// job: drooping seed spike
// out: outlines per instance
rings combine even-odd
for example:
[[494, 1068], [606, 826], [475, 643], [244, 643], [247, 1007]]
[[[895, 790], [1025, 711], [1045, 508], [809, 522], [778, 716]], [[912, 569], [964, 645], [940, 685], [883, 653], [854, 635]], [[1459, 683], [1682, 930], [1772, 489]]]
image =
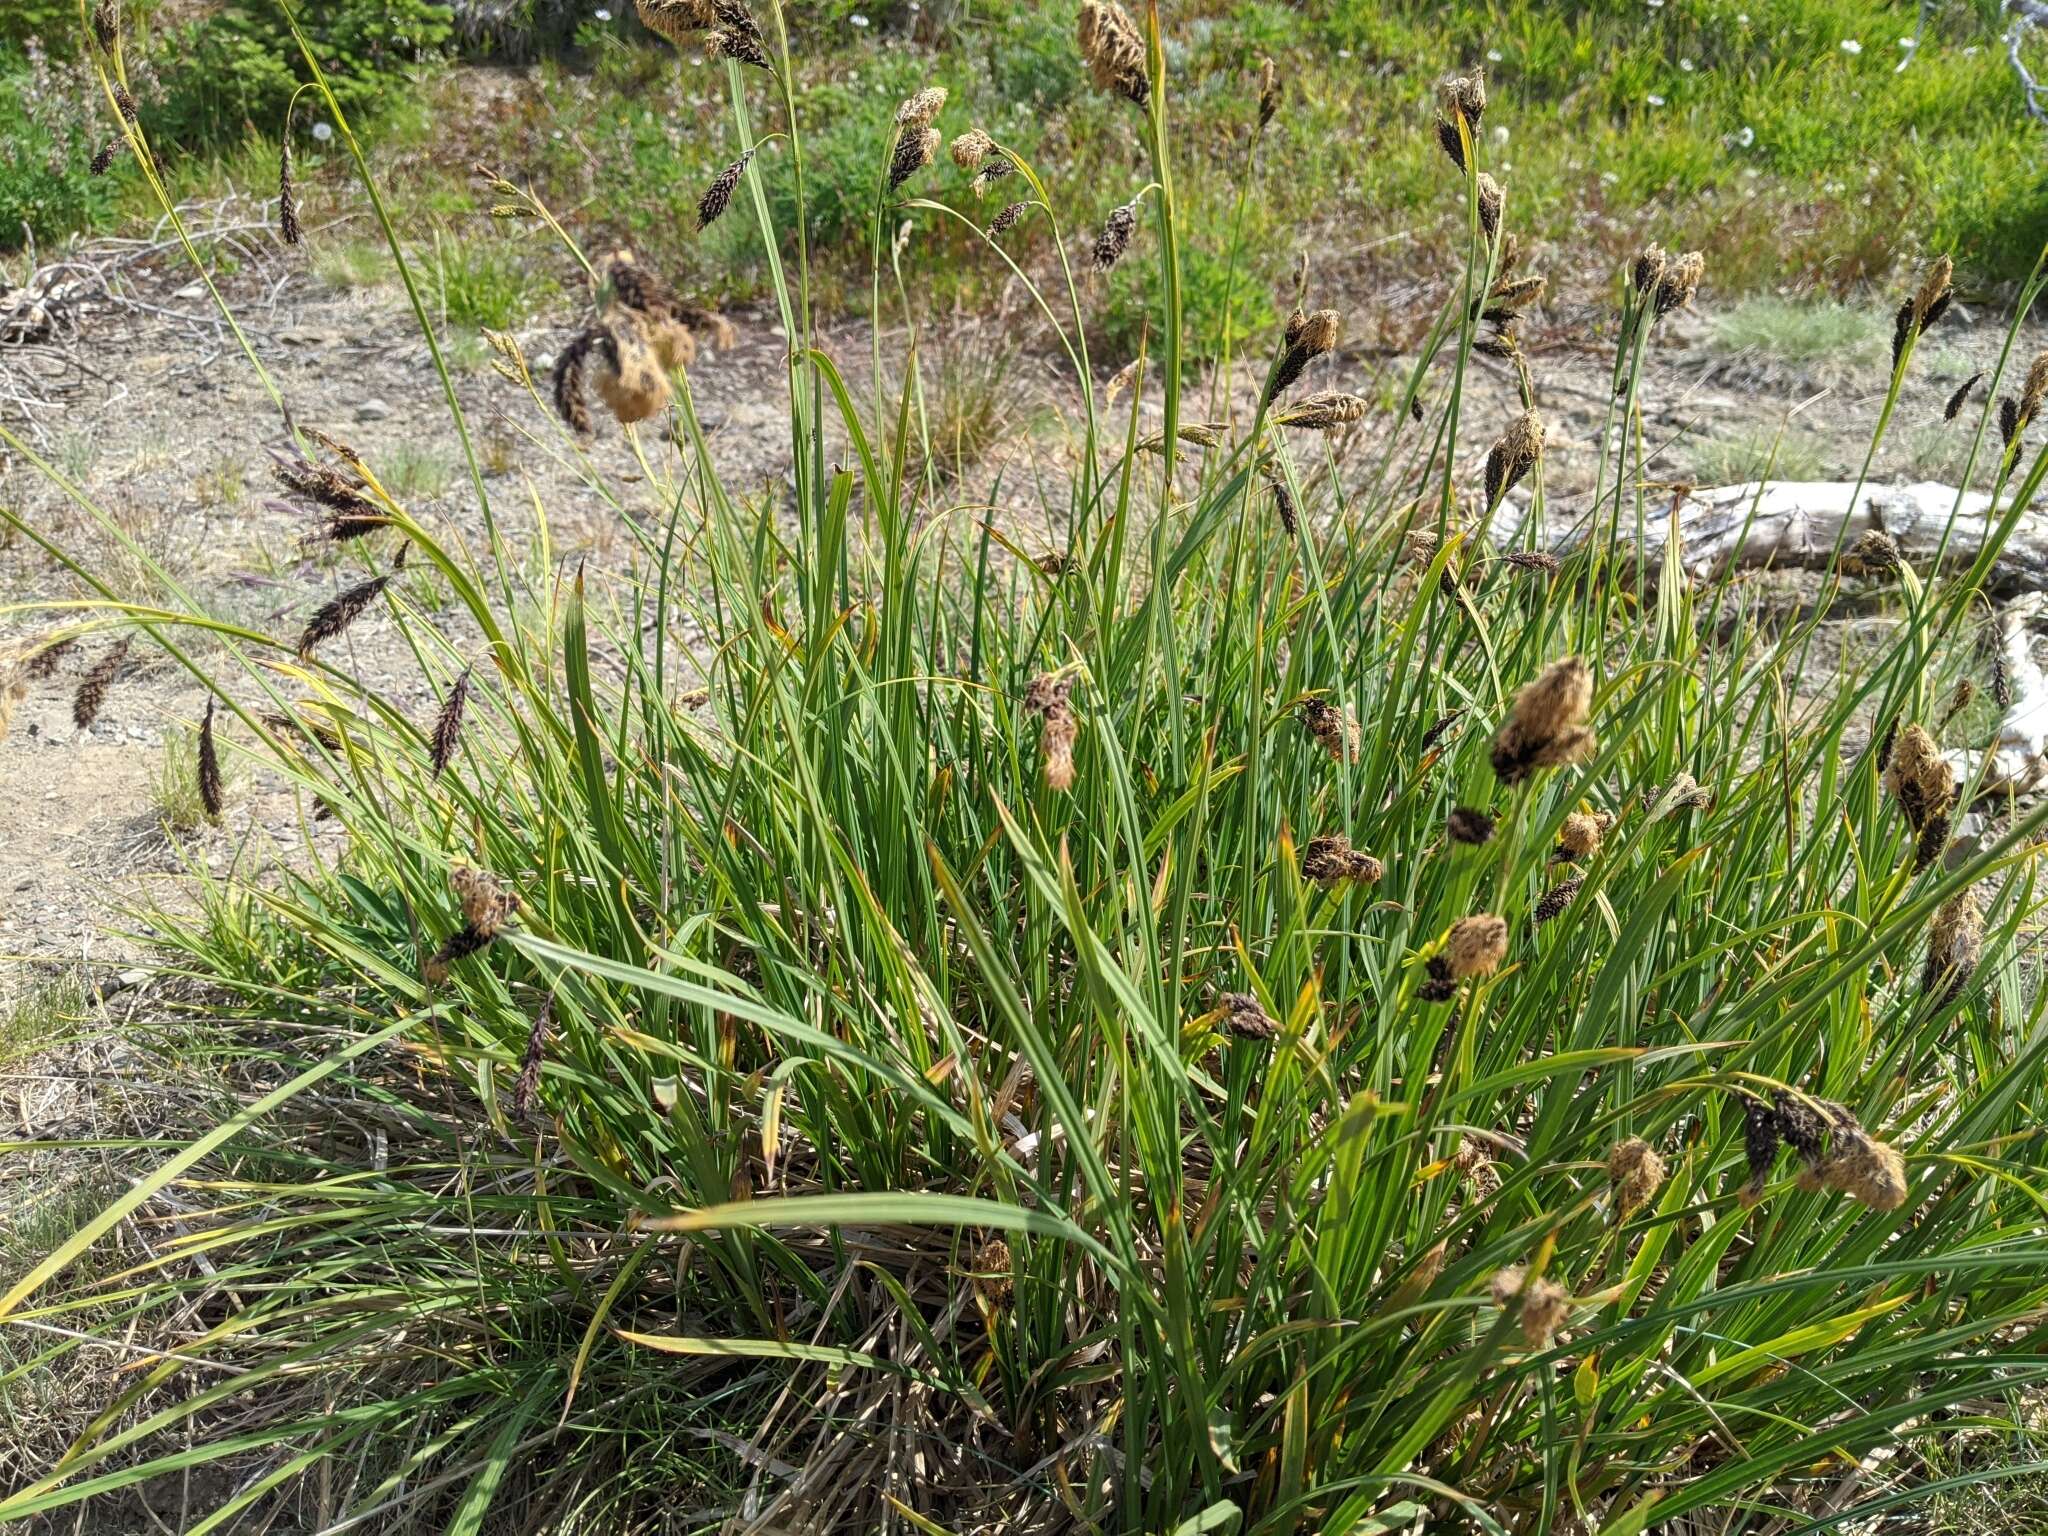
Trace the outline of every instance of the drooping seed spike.
[[80, 730], [89, 729], [103, 708], [108, 692], [122, 670], [132, 644], [131, 637], [123, 637], [86, 673], [73, 697], [73, 724]]
[[197, 782], [202, 805], [208, 817], [217, 822], [221, 816], [224, 802], [223, 779], [219, 763], [214, 733], [215, 701], [209, 698], [198, 736], [197, 753]]
[[346, 632], [391, 580], [390, 574], [371, 578], [343, 591], [316, 610], [301, 635], [297, 648], [300, 659], [309, 659], [315, 647]]
[[473, 666], [466, 666], [454, 684], [435, 722], [430, 739], [431, 777], [438, 778], [445, 771], [458, 748], [470, 689]]

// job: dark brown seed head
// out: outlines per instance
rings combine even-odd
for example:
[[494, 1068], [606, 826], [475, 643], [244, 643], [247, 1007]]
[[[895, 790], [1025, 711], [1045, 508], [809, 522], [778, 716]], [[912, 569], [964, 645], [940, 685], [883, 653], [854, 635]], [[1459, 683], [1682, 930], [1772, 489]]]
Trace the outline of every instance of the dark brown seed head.
[[1661, 284], [1669, 259], [1660, 245], [1652, 243], [1640, 252], [1631, 267], [1631, 285], [1638, 298], [1653, 295]]
[[289, 135], [280, 139], [279, 204], [279, 234], [285, 244], [295, 246], [300, 243], [302, 234], [297, 211]]
[[472, 667], [465, 667], [452, 688], [436, 720], [430, 738], [431, 748], [430, 755], [432, 776], [438, 778], [451, 762], [459, 744], [472, 675]]
[[891, 190], [898, 189], [916, 173], [930, 165], [940, 145], [941, 135], [936, 128], [907, 129], [899, 139], [889, 170], [889, 186]]
[[1914, 302], [1910, 297], [1901, 302], [1895, 313], [1894, 328], [1891, 346], [1891, 368], [1895, 374], [1901, 366], [1907, 345], [1916, 334]]
[[1298, 531], [1298, 511], [1294, 497], [1284, 477], [1269, 465], [1263, 471], [1273, 498], [1275, 512], [1284, 532], [1292, 538]]
[[1963, 993], [1982, 955], [1984, 931], [1982, 915], [1971, 889], [1966, 886], [1938, 909], [1930, 929], [1929, 946], [1921, 982], [1923, 995], [1934, 1000], [1935, 1007], [1945, 1007]]
[[98, 0], [91, 14], [91, 26], [95, 40], [102, 51], [109, 54], [114, 53], [119, 37], [119, 14], [117, 0]]
[[127, 88], [117, 82], [112, 87], [111, 93], [117, 110], [121, 117], [131, 125], [138, 121], [138, 109], [134, 98]]
[[1282, 91], [1275, 63], [1269, 56], [1261, 60], [1259, 74], [1258, 122], [1261, 129], [1269, 125], [1276, 114], [1281, 101]]
[[1556, 574], [1561, 568], [1561, 562], [1557, 556], [1541, 551], [1513, 551], [1502, 558], [1505, 564], [1517, 571]]
[[717, 220], [726, 210], [757, 150], [750, 149], [741, 156], [724, 167], [711, 182], [698, 202], [698, 227], [701, 231]]
[[712, 33], [707, 46], [707, 56], [713, 59], [729, 58], [741, 63], [766, 70], [772, 68], [771, 60], [759, 35], [729, 30], [722, 30]]
[[1481, 172], [1476, 179], [1478, 216], [1482, 232], [1489, 241], [1498, 236], [1504, 201], [1504, 192], [1499, 183], [1488, 173]]
[[389, 574], [368, 579], [341, 592], [318, 609], [309, 621], [298, 642], [298, 654], [306, 660], [317, 645], [343, 634], [382, 591], [391, 579]]
[[1221, 1000], [1221, 1021], [1225, 1032], [1238, 1039], [1261, 1040], [1272, 1039], [1279, 1034], [1279, 1024], [1267, 1014], [1252, 993], [1224, 993]]
[[1359, 728], [1344, 711], [1331, 705], [1319, 698], [1308, 698], [1300, 704], [1299, 713], [1304, 727], [1334, 761], [1345, 762], [1355, 758], [1359, 742]]
[[1461, 718], [1464, 711], [1459, 709], [1447, 712], [1433, 721], [1422, 737], [1418, 750], [1419, 754], [1426, 755], [1452, 726]]
[[1902, 553], [1895, 539], [1881, 529], [1871, 529], [1861, 534], [1843, 562], [1844, 568], [1849, 574], [1876, 577], [1896, 573], [1902, 566]]
[[2048, 398], [2048, 350], [2044, 350], [2034, 357], [2024, 378], [2019, 403], [2019, 414], [2023, 426], [2034, 419], [2044, 400]]
[[1946, 811], [1931, 813], [1918, 831], [1913, 868], [1916, 874], [1924, 871], [1943, 855], [1950, 843], [1951, 821]]
[[1740, 1194], [1743, 1206], [1753, 1206], [1761, 1197], [1776, 1160], [1782, 1139], [1782, 1131], [1779, 1118], [1773, 1106], [1762, 1098], [1744, 1097], [1744, 1145], [1748, 1176]]
[[132, 643], [131, 637], [122, 637], [85, 675], [73, 697], [73, 717], [75, 726], [82, 730], [90, 728], [103, 707], [108, 692], [124, 666]]
[[1082, 0], [1077, 28], [1079, 50], [1096, 88], [1142, 105], [1149, 99], [1150, 85], [1146, 70], [1146, 51], [1142, 35], [1128, 13], [1112, 0]]
[[1884, 731], [1878, 742], [1876, 756], [1876, 766], [1881, 776], [1887, 771], [1895, 747], [1900, 724], [1899, 717], [1893, 716], [1888, 722]]
[[2011, 396], [2000, 398], [1998, 421], [2002, 447], [2011, 449], [2017, 438], [2022, 424], [2018, 404]]
[[1310, 362], [1334, 349], [1341, 335], [1343, 319], [1337, 310], [1325, 308], [1306, 315], [1297, 310], [1289, 319], [1285, 333], [1285, 348], [1264, 397], [1265, 403], [1269, 404], [1298, 380]]
[[1949, 398], [1944, 407], [1943, 418], [1945, 422], [1953, 422], [1958, 415], [1974, 389], [1985, 375], [1981, 370], [1968, 378]]
[[523, 1054], [521, 1070], [515, 1086], [514, 1097], [514, 1112], [523, 1118], [532, 1113], [536, 1105], [554, 1000], [552, 992], [544, 1001], [530, 1029]]
[[1994, 701], [2002, 711], [2011, 709], [2014, 699], [2013, 691], [2004, 651], [2000, 649], [1994, 652], [1992, 666], [1991, 691]]
[[1446, 824], [1447, 834], [1453, 842], [1472, 846], [1483, 845], [1492, 838], [1495, 828], [1495, 819], [1485, 812], [1471, 807], [1459, 806], [1451, 811]]
[[1449, 1001], [1457, 995], [1457, 981], [1451, 974], [1448, 960], [1441, 954], [1433, 956], [1425, 965], [1426, 978], [1418, 987], [1416, 995], [1419, 1000], [1431, 1003], [1441, 1003]]
[[1583, 876], [1574, 874], [1544, 892], [1533, 910], [1533, 922], [1538, 926], [1546, 924], [1562, 914], [1577, 896], [1583, 884]]
[[1654, 300], [1654, 315], [1659, 318], [1692, 302], [1704, 272], [1704, 258], [1701, 252], [1693, 251], [1670, 261], [1660, 277]]
[[692, 35], [717, 25], [717, 15], [705, 0], [636, 0], [636, 9], [641, 23], [680, 48], [689, 42]]
[[992, 238], [1002, 235], [1014, 226], [1020, 219], [1029, 206], [1028, 202], [1020, 201], [1009, 204], [998, 213], [988, 226], [987, 234]]
[[197, 757], [197, 782], [202, 805], [208, 817], [216, 821], [221, 817], [224, 802], [223, 780], [218, 758], [214, 734], [215, 703], [209, 698], [198, 736]]
[[1013, 1257], [1010, 1247], [1001, 1237], [991, 1237], [979, 1247], [972, 1260], [972, 1286], [976, 1297], [985, 1310], [992, 1312], [1008, 1304], [1014, 1293]]
[[1488, 508], [1496, 506], [1504, 495], [1515, 486], [1540, 459], [1545, 437], [1545, 426], [1534, 411], [1525, 411], [1515, 419], [1490, 451], [1485, 470], [1485, 487]]
[[1137, 206], [1135, 200], [1112, 210], [1096, 240], [1093, 252], [1094, 265], [1098, 271], [1109, 271], [1117, 265], [1126, 253], [1134, 231]]
[[579, 435], [589, 436], [593, 429], [585, 397], [585, 379], [589, 355], [598, 335], [594, 330], [586, 330], [566, 346], [556, 362], [552, 378], [552, 389], [555, 406], [564, 421]]
[[1467, 169], [1462, 137], [1457, 121], [1453, 118], [1440, 115], [1435, 119], [1434, 128], [1439, 145], [1461, 174]]
[[61, 661], [76, 648], [79, 639], [76, 634], [62, 636], [44, 645], [30, 655], [24, 667], [25, 676], [34, 679], [45, 679], [52, 675]]
[[96, 177], [105, 175], [110, 168], [122, 144], [122, 140], [114, 139], [106, 142], [95, 154], [89, 164], [89, 173]]

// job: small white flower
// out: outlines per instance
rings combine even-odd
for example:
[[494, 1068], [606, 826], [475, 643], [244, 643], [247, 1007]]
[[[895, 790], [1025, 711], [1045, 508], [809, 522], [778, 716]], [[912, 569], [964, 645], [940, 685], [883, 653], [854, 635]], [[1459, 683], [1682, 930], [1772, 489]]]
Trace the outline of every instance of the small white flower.
[[1738, 13], [1736, 17], [1737, 24], [1741, 26], [1747, 26], [1750, 22], [1750, 17], [1745, 13]]
[[1510, 134], [1508, 127], [1504, 124], [1496, 124], [1492, 130], [1492, 136], [1494, 143], [1498, 146], [1504, 146], [1509, 142]]
[[1618, 184], [1620, 178], [1617, 173], [1609, 171], [1601, 173], [1600, 180], [1603, 185], [1610, 186]]
[[1665, 0], [1647, 0], [1648, 7], [1653, 10], [1662, 8]]
[[1898, 46], [1902, 49], [1910, 51], [1918, 46], [1918, 39], [1912, 36], [1901, 36], [1898, 41]]
[[1347, 48], [1340, 48], [1336, 55], [1341, 59], [1348, 59], [1352, 56], [1351, 51]]
[[1499, 63], [1503, 61], [1504, 55], [1497, 50], [1493, 49], [1489, 49], [1486, 55], [1489, 62], [1495, 63]]
[[594, 11], [594, 18], [600, 22], [610, 22], [613, 18], [613, 14], [608, 8], [600, 7]]
[[869, 18], [863, 13], [852, 13], [849, 17], [849, 23], [855, 27], [865, 29], [870, 25]]
[[325, 121], [317, 121], [312, 125], [311, 133], [315, 140], [324, 143], [330, 141], [334, 135], [333, 127]]
[[1975, 56], [1980, 50], [1979, 45], [1970, 45], [1965, 47], [1961, 51], [1963, 56], [1968, 57]]
[[1843, 39], [1840, 44], [1841, 51], [1852, 56], [1860, 54], [1863, 48], [1859, 40], [1853, 39]]
[[1658, 94], [1653, 93], [1646, 95], [1645, 99], [1648, 105], [1655, 107], [1660, 107], [1665, 105], [1665, 98]]
[[1751, 126], [1746, 125], [1739, 130], [1736, 136], [1736, 141], [1739, 146], [1746, 149], [1752, 146], [1755, 140], [1755, 133]]

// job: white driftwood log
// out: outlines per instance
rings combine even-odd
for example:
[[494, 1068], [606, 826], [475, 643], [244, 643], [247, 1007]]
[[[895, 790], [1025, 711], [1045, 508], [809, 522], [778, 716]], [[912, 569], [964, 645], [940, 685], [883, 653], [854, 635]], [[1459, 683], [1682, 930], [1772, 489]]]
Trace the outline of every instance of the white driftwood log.
[[[1905, 563], [1927, 578], [1938, 555], [1945, 569], [1965, 567], [1976, 559], [1992, 527], [1990, 497], [1933, 482], [1887, 487], [1838, 482], [1773, 481], [1699, 490], [1646, 510], [1642, 554], [1660, 566], [1675, 522], [1681, 567], [1693, 580], [1710, 581], [1733, 569], [1821, 569], [1866, 531], [1881, 530], [1896, 540]], [[2029, 509], [2021, 514], [1984, 580], [1986, 593], [2007, 600], [1999, 615], [1999, 643], [2014, 698], [1982, 763], [1974, 752], [1949, 753], [1960, 782], [1980, 782], [1980, 798], [2027, 793], [2048, 782], [2048, 677], [2032, 658], [2027, 623], [2048, 608], [2048, 516]], [[1555, 554], [1569, 553], [1591, 532], [1590, 518], [1583, 514], [1569, 521], [1548, 515], [1530, 543]], [[1488, 531], [1496, 545], [1521, 546], [1527, 506], [1511, 499], [1497, 511]], [[1620, 537], [1634, 540], [1633, 510], [1625, 508]]]

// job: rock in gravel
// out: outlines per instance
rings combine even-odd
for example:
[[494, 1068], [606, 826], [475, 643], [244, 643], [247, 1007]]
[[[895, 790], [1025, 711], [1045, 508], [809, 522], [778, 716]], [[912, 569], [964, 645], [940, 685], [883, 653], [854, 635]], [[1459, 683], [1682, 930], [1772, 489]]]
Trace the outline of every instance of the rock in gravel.
[[355, 416], [359, 422], [372, 422], [385, 420], [391, 416], [393, 412], [389, 403], [378, 397], [371, 397], [359, 403], [356, 409]]

